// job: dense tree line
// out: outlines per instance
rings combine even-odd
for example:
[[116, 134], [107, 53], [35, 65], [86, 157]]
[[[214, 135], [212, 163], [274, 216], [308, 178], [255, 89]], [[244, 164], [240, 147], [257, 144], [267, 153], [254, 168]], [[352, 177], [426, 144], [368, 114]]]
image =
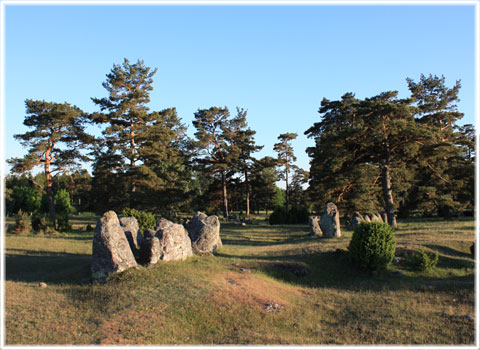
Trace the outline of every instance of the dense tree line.
[[[321, 120], [305, 132], [316, 144], [306, 150], [311, 159], [310, 172], [297, 167], [292, 142], [298, 135], [286, 132], [280, 135], [274, 147], [277, 157], [255, 158], [254, 154], [264, 147], [255, 143], [255, 131], [248, 126], [246, 109], [238, 107], [233, 115], [227, 107], [214, 106], [194, 112], [194, 139], [187, 135], [187, 125], [183, 124], [174, 107], [154, 112], [148, 106], [156, 72], [139, 61], [131, 64], [126, 58], [122, 64], [114, 65], [103, 84], [107, 97], [91, 99], [100, 109], [94, 113], [86, 113], [71, 104], [27, 100], [24, 125], [32, 130], [15, 136], [28, 150], [23, 158], [8, 159], [13, 169], [6, 179], [6, 213], [13, 216], [20, 210], [36, 216], [47, 214], [55, 227], [63, 225], [73, 211], [102, 213], [108, 210], [120, 211], [126, 208], [147, 210], [173, 220], [178, 212], [199, 210], [230, 216], [232, 210], [248, 216], [255, 211], [304, 207], [319, 211], [327, 201], [334, 201], [347, 215], [354, 211], [371, 212], [384, 208], [392, 226], [396, 226], [396, 216], [406, 216], [416, 213], [447, 216], [473, 209], [474, 163], [475, 159], [474, 130], [472, 125], [459, 126], [455, 124], [462, 116], [455, 105], [460, 87], [459, 81], [453, 88], [447, 88], [443, 77], [421, 76], [420, 81], [407, 80], [412, 95], [404, 100], [394, 90], [361, 100], [349, 92], [337, 101], [323, 100], [319, 110]], [[84, 131], [90, 123], [103, 127], [102, 136], [91, 136]], [[81, 167], [91, 161], [92, 175]], [[285, 180], [284, 191], [276, 186], [278, 180]], [[32, 171], [41, 165], [43, 170], [32, 176]]]
[[[55, 227], [57, 226], [56, 194], [63, 190], [68, 194], [73, 210], [100, 213], [109, 210], [133, 208], [151, 211], [165, 217], [174, 218], [179, 211], [205, 210], [216, 213], [221, 212], [228, 218], [231, 209], [242, 212], [248, 217], [251, 211], [270, 210], [283, 203], [283, 192], [275, 184], [278, 179], [275, 169], [277, 161], [269, 156], [258, 160], [252, 155], [263, 147], [255, 144], [255, 132], [248, 127], [246, 110], [239, 107], [233, 117], [227, 107], [214, 106], [208, 109], [199, 109], [194, 115], [195, 138], [188, 138], [186, 129], [174, 107], [152, 112], [148, 106], [155, 72], [141, 61], [130, 63], [126, 58], [122, 64], [115, 64], [103, 84], [108, 97], [91, 99], [100, 109], [89, 115], [71, 104], [26, 100], [27, 116], [23, 124], [34, 130], [14, 136], [29, 149], [23, 158], [9, 159], [13, 173], [6, 178], [6, 212], [11, 215], [21, 209], [30, 213], [48, 213]], [[85, 129], [90, 123], [103, 126], [102, 136], [96, 137], [86, 134]], [[92, 175], [80, 167], [88, 161], [92, 162]], [[43, 171], [34, 176], [30, 174], [39, 164], [44, 166]]]
[[357, 99], [353, 93], [347, 93], [338, 101], [322, 100], [319, 112], [321, 119], [304, 133], [315, 140], [315, 146], [307, 149], [311, 162], [308, 192], [317, 205], [334, 200], [347, 214], [356, 211], [372, 213], [380, 209], [385, 209], [390, 224], [395, 227], [397, 215], [405, 217], [414, 214], [451, 216], [473, 211], [474, 199], [474, 164], [475, 160], [474, 133], [472, 125], [459, 126], [455, 123], [464, 115], [458, 111], [456, 104], [460, 87], [458, 80], [453, 88], [445, 87], [445, 77], [421, 75], [419, 83], [406, 79], [411, 93], [410, 98], [398, 99], [398, 91], [387, 91], [371, 98]]

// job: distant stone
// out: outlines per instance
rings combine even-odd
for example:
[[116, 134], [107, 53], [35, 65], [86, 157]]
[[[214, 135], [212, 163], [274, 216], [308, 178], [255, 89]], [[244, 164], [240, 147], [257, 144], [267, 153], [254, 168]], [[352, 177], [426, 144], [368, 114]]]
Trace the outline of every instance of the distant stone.
[[314, 216], [309, 218], [310, 234], [311, 237], [320, 236], [324, 235], [323, 234], [319, 224], [320, 220], [320, 218], [316, 216]]
[[222, 242], [220, 236], [220, 222], [217, 216], [208, 216], [201, 212], [197, 212], [190, 221], [187, 228], [189, 237], [191, 238], [193, 252], [197, 254], [215, 253], [217, 248], [222, 246]]
[[139, 234], [143, 238], [140, 233], [139, 226], [136, 218], [134, 217], [124, 217], [119, 219], [121, 225], [123, 229], [129, 244], [132, 250], [133, 251], [134, 251], [139, 248], [140, 244], [140, 242], [138, 242], [138, 238]]
[[248, 225], [244, 222], [242, 222], [241, 224], [242, 226], [246, 226]]
[[322, 232], [324, 236], [329, 238], [334, 237], [341, 237], [340, 216], [337, 208], [334, 203], [330, 202], [326, 206], [323, 214], [320, 220], [320, 227]]
[[367, 222], [371, 222], [371, 219], [369, 215], [364, 215], [364, 221]]
[[388, 218], [387, 214], [383, 209], [381, 212], [380, 210], [378, 214], [381, 216], [382, 220], [384, 223], [388, 223]]
[[40, 282], [39, 285], [39, 287], [44, 288], [48, 287], [47, 286], [47, 284], [43, 282]]
[[375, 213], [371, 216], [371, 221], [374, 222], [384, 223], [383, 222], [383, 221], [381, 216]]
[[97, 222], [94, 234], [92, 252], [93, 250], [91, 270], [93, 279], [100, 280], [106, 279], [109, 274], [121, 272], [129, 268], [137, 266], [135, 259], [124, 232], [117, 216], [112, 210], [104, 214]]
[[359, 212], [355, 212], [350, 222], [349, 228], [352, 230], [354, 230], [358, 224], [364, 221], [364, 220], [360, 213]]

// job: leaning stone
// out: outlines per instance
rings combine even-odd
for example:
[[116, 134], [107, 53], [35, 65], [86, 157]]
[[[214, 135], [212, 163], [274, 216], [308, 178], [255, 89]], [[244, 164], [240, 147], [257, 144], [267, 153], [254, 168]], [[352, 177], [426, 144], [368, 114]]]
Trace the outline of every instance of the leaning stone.
[[309, 218], [310, 234], [310, 236], [314, 237], [317, 236], [322, 236], [323, 234], [321, 229], [319, 225], [320, 218], [318, 216], [314, 216]]
[[371, 220], [369, 216], [370, 215], [365, 215], [364, 217], [364, 221], [367, 222], [371, 222]]
[[193, 255], [192, 244], [187, 232], [183, 225], [173, 223], [165, 219], [158, 232], [157, 230], [156, 237], [158, 238], [161, 252], [159, 259], [165, 261], [182, 261]]
[[334, 203], [330, 202], [326, 206], [323, 214], [320, 220], [320, 227], [322, 231], [324, 236], [329, 238], [334, 237], [341, 237], [340, 216], [337, 208]]
[[220, 223], [218, 217], [214, 215], [212, 216], [208, 216], [198, 211], [193, 217], [189, 224], [187, 230], [192, 243], [193, 252], [197, 254], [214, 253], [218, 247], [222, 246], [220, 235]]
[[104, 214], [97, 222], [94, 234], [92, 252], [93, 250], [91, 270], [93, 279], [98, 280], [104, 280], [109, 274], [121, 272], [131, 267], [137, 266], [135, 259], [126, 237], [115, 212], [109, 211]]
[[136, 218], [134, 217], [124, 217], [119, 219], [121, 225], [124, 231], [132, 251], [134, 251], [139, 248], [139, 242], [137, 241], [139, 232], [139, 226]]

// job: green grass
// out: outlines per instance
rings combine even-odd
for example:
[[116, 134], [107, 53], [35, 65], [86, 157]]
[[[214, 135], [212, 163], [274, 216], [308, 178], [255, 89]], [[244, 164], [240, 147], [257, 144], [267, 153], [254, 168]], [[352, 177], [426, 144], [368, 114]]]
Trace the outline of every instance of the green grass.
[[[469, 248], [474, 239], [474, 221], [413, 220], [401, 222], [396, 233], [398, 261], [383, 272], [373, 273], [358, 270], [350, 264], [345, 252], [353, 232], [344, 230], [342, 238], [324, 239], [310, 239], [307, 225], [269, 226], [259, 217], [252, 225], [243, 226], [233, 223], [222, 223], [221, 234], [224, 245], [215, 256], [195, 256], [184, 262], [159, 263], [156, 267], [132, 269], [113, 277], [105, 284], [88, 283], [93, 233], [78, 229], [60, 237], [6, 235], [5, 327], [7, 344], [204, 344], [436, 344], [474, 344], [474, 273]], [[440, 254], [437, 268], [426, 272], [412, 271], [408, 265], [406, 256], [422, 249]], [[78, 217], [71, 221], [78, 225], [96, 224], [93, 218]], [[282, 305], [270, 313], [268, 305]], [[47, 282], [47, 288], [39, 288], [39, 282]]]

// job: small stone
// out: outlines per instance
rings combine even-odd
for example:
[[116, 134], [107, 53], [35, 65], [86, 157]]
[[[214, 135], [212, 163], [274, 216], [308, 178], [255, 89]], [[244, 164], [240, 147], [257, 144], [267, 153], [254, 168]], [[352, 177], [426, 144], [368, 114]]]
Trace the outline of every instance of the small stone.
[[241, 225], [243, 226], [247, 226], [248, 225], [244, 222], [243, 221]]
[[284, 308], [284, 306], [275, 302], [269, 302], [264, 304], [264, 309], [268, 312], [277, 312], [282, 308]]
[[39, 285], [41, 288], [46, 288], [47, 286], [47, 284], [43, 282], [40, 282]]
[[464, 317], [468, 320], [473, 320], [473, 317], [471, 315], [467, 315]]
[[398, 257], [394, 257], [393, 259], [393, 263], [396, 264], [397, 264], [401, 261], [400, 260]]

